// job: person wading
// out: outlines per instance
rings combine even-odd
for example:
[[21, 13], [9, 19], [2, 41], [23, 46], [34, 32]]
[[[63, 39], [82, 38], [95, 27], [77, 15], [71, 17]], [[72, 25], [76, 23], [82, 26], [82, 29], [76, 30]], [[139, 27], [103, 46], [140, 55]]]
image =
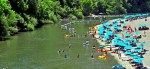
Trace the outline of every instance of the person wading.
[[79, 58], [79, 54], [78, 52], [77, 58]]

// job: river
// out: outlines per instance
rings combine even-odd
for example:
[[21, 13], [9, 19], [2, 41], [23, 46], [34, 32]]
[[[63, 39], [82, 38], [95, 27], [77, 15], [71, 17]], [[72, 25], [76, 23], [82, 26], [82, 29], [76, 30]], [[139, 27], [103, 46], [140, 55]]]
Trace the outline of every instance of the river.
[[[111, 69], [112, 66], [118, 63], [117, 62], [112, 56], [110, 56], [109, 54], [107, 60], [99, 59], [98, 59], [96, 54], [94, 57], [96, 59], [91, 59], [90, 57], [93, 51], [92, 46], [94, 44], [98, 46], [99, 45], [95, 42], [97, 41], [89, 38], [91, 37], [82, 37], [78, 38], [76, 37], [67, 39], [63, 36], [69, 32], [65, 30], [61, 30], [60, 25], [63, 23], [55, 23], [57, 24], [52, 24], [43, 26], [43, 27], [31, 32], [22, 32], [14, 36], [10, 37], [10, 39], [5, 41], [1, 41], [0, 44], [0, 69], [8, 67], [6, 68], [11, 69]], [[97, 23], [92, 24], [92, 22], [88, 22], [84, 23], [85, 22], [81, 22], [74, 24], [69, 27], [73, 27], [77, 30], [77, 34], [80, 35], [86, 34], [87, 30], [88, 32], [88, 27], [93, 26], [91, 25], [96, 25]], [[90, 45], [85, 47], [81, 46], [83, 45], [81, 44], [87, 40], [91, 41], [90, 42]], [[58, 54], [58, 50], [60, 49], [65, 51], [64, 52], [60, 54]], [[71, 48], [69, 50], [68, 45], [71, 44], [72, 44]], [[65, 53], [67, 56], [67, 58], [64, 58]], [[78, 59], [77, 56], [79, 53], [80, 57]]]

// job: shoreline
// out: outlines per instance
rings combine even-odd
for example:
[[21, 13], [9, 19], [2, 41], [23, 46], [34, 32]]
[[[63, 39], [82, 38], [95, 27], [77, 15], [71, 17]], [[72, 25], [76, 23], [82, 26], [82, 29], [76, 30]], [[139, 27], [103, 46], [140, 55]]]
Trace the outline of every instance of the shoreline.
[[[148, 24], [148, 28], [150, 25], [149, 26], [150, 21], [150, 17], [147, 17], [147, 21], [145, 22], [145, 17], [144, 19], [140, 19], [134, 20], [130, 22], [128, 21], [126, 22], [127, 26], [131, 26], [133, 28], [138, 27], [138, 24], [144, 23], [144, 24]], [[120, 59], [119, 58], [117, 54], [113, 53], [111, 53], [113, 51], [108, 52], [111, 54], [110, 55], [114, 56], [114, 57], [118, 62], [118, 63], [126, 67], [126, 69], [135, 69], [135, 67], [131, 67], [133, 66], [128, 62], [130, 61], [123, 61]], [[147, 55], [150, 55], [149, 51], [147, 52], [146, 53], [144, 56], [143, 64], [145, 68], [146, 67], [149, 68], [150, 66], [150, 59], [149, 61], [150, 56]], [[148, 43], [150, 43], [150, 41], [148, 41], [148, 38], [150, 38], [150, 36], [148, 36], [150, 33], [150, 29], [149, 31], [148, 29], [146, 33], [147, 37], [142, 38], [144, 37], [142, 37], [140, 40], [140, 41], [144, 41]], [[96, 39], [99, 44], [103, 43], [104, 44], [104, 42], [103, 42], [99, 39]], [[148, 44], [144, 49], [150, 50], [150, 48], [148, 46], [150, 45]], [[95, 35], [96, 38], [99, 38], [99, 35]], [[96, 26], [94, 27], [96, 27], [100, 26], [98, 25]], [[96, 30], [97, 32], [98, 34], [98, 29]], [[141, 31], [142, 32], [141, 35], [143, 35], [143, 32]], [[122, 54], [123, 54], [123, 53], [122, 52]]]

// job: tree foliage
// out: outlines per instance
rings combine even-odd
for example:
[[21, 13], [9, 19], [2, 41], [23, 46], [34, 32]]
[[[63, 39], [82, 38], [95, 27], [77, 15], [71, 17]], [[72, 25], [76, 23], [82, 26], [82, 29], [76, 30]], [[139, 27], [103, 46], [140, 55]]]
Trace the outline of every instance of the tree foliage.
[[[101, 13], [110, 14], [118, 14], [131, 13], [135, 13], [150, 12], [150, 0], [0, 0], [0, 36], [5, 36], [16, 33], [19, 31], [30, 31], [34, 30], [36, 26], [42, 25], [46, 23], [55, 23], [59, 20], [57, 19], [68, 18], [75, 19], [79, 18], [81, 19], [85, 17], [83, 16], [87, 16], [91, 14], [97, 14]], [[8, 33], [9, 32], [11, 33]]]

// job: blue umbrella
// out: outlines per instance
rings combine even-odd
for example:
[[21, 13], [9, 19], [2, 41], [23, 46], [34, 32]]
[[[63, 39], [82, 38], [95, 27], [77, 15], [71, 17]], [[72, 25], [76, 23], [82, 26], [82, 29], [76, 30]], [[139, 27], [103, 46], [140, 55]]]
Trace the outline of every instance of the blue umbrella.
[[97, 32], [101, 35], [102, 34], [104, 34], [104, 29], [102, 29]]
[[129, 55], [133, 53], [132, 52], [127, 51], [123, 54]]
[[142, 49], [144, 47], [142, 46], [137, 46], [136, 49]]
[[142, 24], [138, 24], [139, 27], [142, 27], [144, 25]]
[[144, 46], [148, 44], [146, 42], [142, 42], [141, 45]]
[[143, 24], [143, 26], [147, 26], [147, 24]]
[[122, 18], [118, 18], [118, 20], [124, 20]]
[[133, 56], [131, 56], [135, 59], [141, 58], [137, 55]]
[[126, 47], [127, 46], [124, 42], [120, 41], [117, 43], [121, 46]]
[[139, 58], [134, 59], [134, 62], [140, 62], [140, 63], [145, 59], [143, 58], [137, 57]]
[[109, 39], [111, 37], [107, 34], [105, 34], [104, 37], [105, 39]]
[[122, 29], [118, 26], [115, 26], [114, 29], [118, 30]]
[[108, 34], [106, 35], [112, 35], [114, 33], [110, 30], [109, 29], [106, 33]]
[[132, 46], [125, 46], [125, 49], [132, 49]]
[[119, 34], [115, 34], [113, 35], [117, 38], [121, 38], [121, 35]]
[[135, 60], [132, 62], [141, 63], [143, 62], [140, 60]]
[[135, 49], [134, 52], [142, 52], [142, 50], [140, 49]]
[[133, 53], [129, 55], [133, 57], [134, 56], [139, 56], [137, 55]]
[[130, 34], [128, 33], [126, 33], [125, 36], [130, 36]]
[[138, 34], [136, 35], [140, 34], [140, 31], [136, 30], [138, 31], [135, 31], [135, 34]]
[[125, 23], [121, 26], [127, 26], [127, 24]]

